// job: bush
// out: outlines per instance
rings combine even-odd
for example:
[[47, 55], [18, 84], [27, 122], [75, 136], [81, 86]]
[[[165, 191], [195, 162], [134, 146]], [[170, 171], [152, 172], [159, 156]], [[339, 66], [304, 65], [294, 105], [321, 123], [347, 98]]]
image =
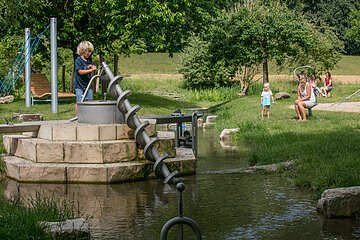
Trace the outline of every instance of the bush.
[[217, 88], [231, 85], [230, 80], [232, 69], [226, 66], [225, 62], [221, 60], [214, 63], [211, 53], [209, 51], [209, 44], [202, 40], [197, 37], [192, 37], [189, 41], [189, 46], [185, 48], [183, 52], [180, 57], [181, 63], [180, 71], [179, 72], [183, 74], [185, 81], [185, 87], [193, 89], [198, 89]]

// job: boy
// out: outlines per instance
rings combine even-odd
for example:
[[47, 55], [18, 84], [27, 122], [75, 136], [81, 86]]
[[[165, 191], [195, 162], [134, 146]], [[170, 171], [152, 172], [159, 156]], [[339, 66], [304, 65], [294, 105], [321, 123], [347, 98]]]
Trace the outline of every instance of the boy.
[[261, 117], [264, 118], [264, 113], [266, 110], [267, 114], [267, 118], [270, 118], [270, 111], [271, 99], [274, 104], [274, 100], [272, 92], [270, 89], [269, 83], [265, 83], [264, 86], [263, 90], [261, 94], [261, 102], [262, 110]]
[[[94, 49], [93, 44], [88, 41], [82, 41], [77, 48], [77, 53], [78, 55], [75, 61], [74, 84], [75, 91], [76, 95], [76, 102], [80, 102], [88, 84], [91, 78], [91, 73], [96, 71], [96, 66], [92, 64], [91, 58], [90, 57]], [[93, 92], [90, 86], [86, 95], [85, 100], [93, 100]], [[77, 103], [75, 109], [77, 115]]]

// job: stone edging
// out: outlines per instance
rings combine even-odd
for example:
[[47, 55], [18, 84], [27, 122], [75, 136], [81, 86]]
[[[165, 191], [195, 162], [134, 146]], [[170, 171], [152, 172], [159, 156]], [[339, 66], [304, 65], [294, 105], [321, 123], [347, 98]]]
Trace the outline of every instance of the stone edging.
[[244, 171], [247, 173], [253, 173], [261, 171], [270, 172], [275, 172], [281, 169], [290, 169], [295, 163], [295, 161], [291, 160], [289, 161], [283, 162], [275, 164], [263, 165], [249, 167], [247, 170]]

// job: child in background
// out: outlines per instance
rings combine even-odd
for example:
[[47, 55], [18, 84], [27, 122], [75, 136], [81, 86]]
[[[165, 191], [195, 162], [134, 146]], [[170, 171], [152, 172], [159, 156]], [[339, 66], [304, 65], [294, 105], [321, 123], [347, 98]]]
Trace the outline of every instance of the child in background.
[[330, 93], [333, 89], [333, 81], [331, 75], [331, 73], [330, 72], [326, 72], [326, 75], [324, 83], [324, 87], [321, 87], [320, 89], [324, 97], [330, 97]]
[[261, 94], [261, 102], [262, 110], [261, 117], [264, 118], [264, 113], [266, 110], [267, 114], [267, 118], [270, 118], [270, 110], [271, 100], [274, 104], [274, 100], [272, 92], [270, 89], [270, 87], [269, 83], [265, 83], [264, 86], [263, 90]]
[[314, 91], [315, 95], [318, 96], [321, 94], [320, 88], [318, 86], [317, 88], [316, 77], [313, 73], [313, 75], [311, 75], [310, 80], [310, 82], [309, 82]]

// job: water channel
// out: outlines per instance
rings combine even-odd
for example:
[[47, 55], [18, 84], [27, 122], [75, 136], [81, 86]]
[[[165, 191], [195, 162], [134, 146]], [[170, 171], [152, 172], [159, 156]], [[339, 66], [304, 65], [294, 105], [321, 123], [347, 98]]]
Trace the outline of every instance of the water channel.
[[[199, 155], [197, 175], [184, 177], [186, 188], [183, 193], [184, 205], [184, 215], [190, 217], [198, 223], [201, 229], [203, 239], [216, 240], [225, 239], [230, 240], [245, 239], [360, 239], [360, 223], [353, 219], [325, 220], [316, 213], [316, 202], [311, 195], [301, 191], [293, 186], [290, 181], [275, 175], [249, 174], [240, 172], [248, 166], [241, 159], [242, 149], [225, 148], [221, 147], [217, 136], [211, 132], [203, 132], [199, 130]], [[94, 240], [121, 239], [150, 240], [159, 238], [161, 227], [170, 219], [178, 215], [178, 193], [174, 187], [164, 184], [158, 180], [143, 181], [109, 185], [71, 184], [67, 185], [59, 184], [20, 184], [11, 180], [5, 180], [0, 187], [8, 197], [25, 199], [33, 197], [38, 193], [54, 199], [66, 199], [73, 203], [73, 207], [80, 213], [90, 217], [92, 236]], [[185, 226], [185, 239], [194, 239], [188, 230]], [[177, 239], [174, 231], [170, 231], [171, 239]]]

